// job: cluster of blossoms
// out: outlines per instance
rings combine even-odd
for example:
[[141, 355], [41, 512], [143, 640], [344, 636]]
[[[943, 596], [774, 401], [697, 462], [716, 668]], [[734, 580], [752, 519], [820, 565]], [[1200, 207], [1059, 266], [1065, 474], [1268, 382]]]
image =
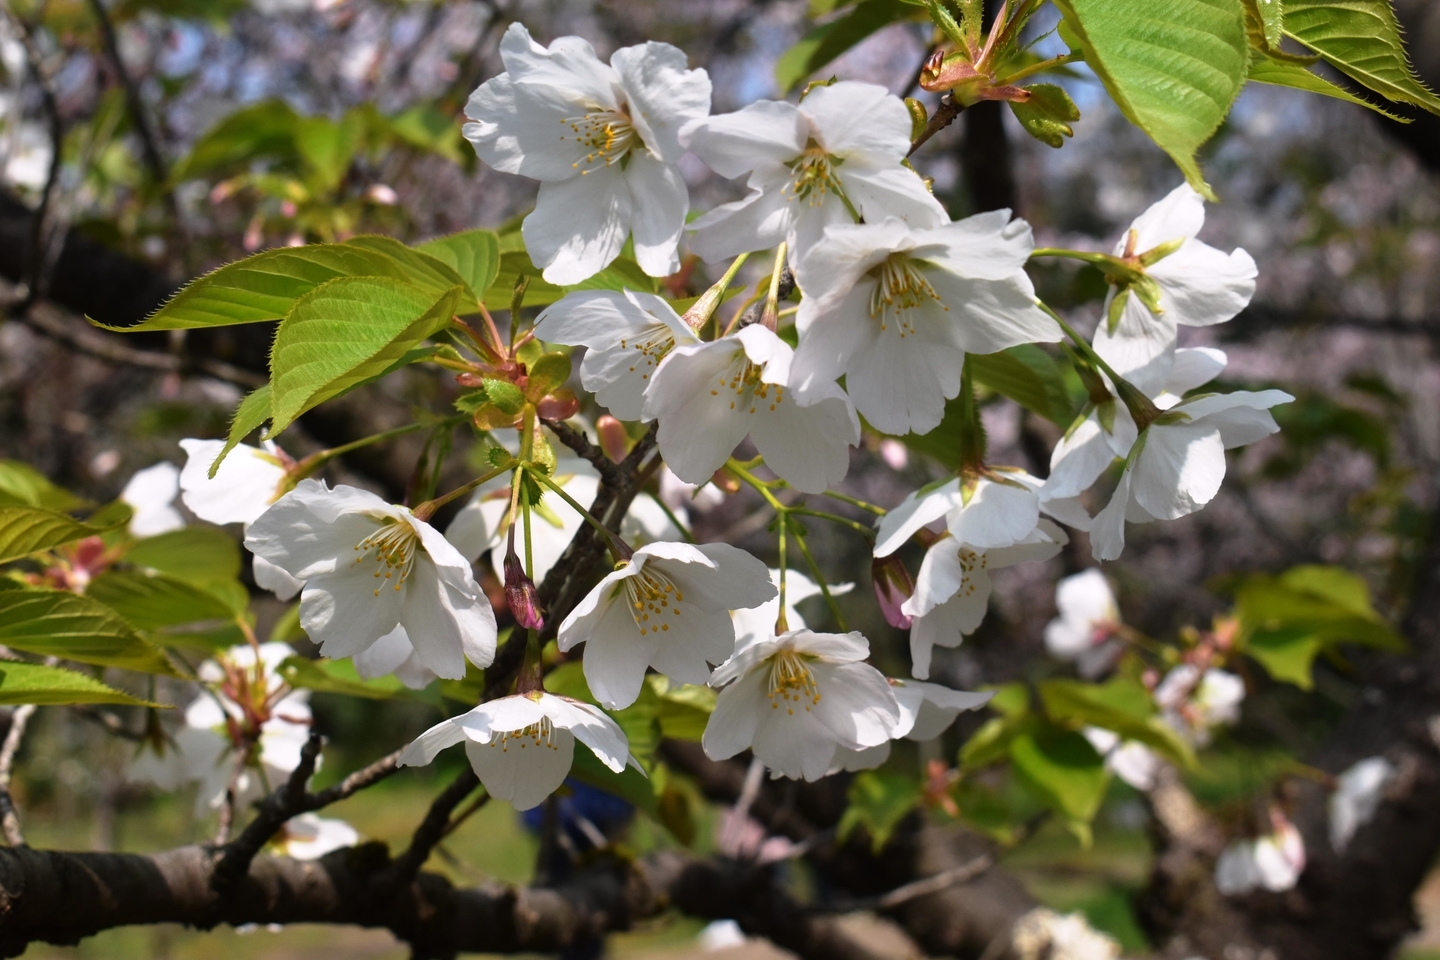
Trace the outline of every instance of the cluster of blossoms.
[[[540, 181], [538, 203], [521, 228], [528, 252], [550, 283], [575, 286], [613, 263], [629, 241], [640, 269], [658, 278], [679, 269], [681, 244], [706, 261], [738, 256], [723, 280], [682, 315], [663, 297], [635, 290], [573, 291], [544, 310], [530, 334], [544, 343], [585, 348], [579, 381], [614, 421], [653, 423], [665, 471], [658, 495], [637, 498], [618, 537], [606, 534], [616, 565], [553, 629], [560, 655], [579, 656], [595, 705], [545, 692], [536, 637], [546, 625], [535, 588], [589, 517], [601, 480], [583, 459], [533, 459], [545, 435], [529, 419], [515, 442], [491, 450], [497, 470], [473, 483], [471, 498], [443, 534], [429, 523], [436, 501], [410, 509], [351, 486], [329, 487], [275, 448], [240, 447], [209, 477], [219, 442], [188, 441], [186, 470], [153, 480], [183, 490], [183, 502], [203, 520], [243, 523], [259, 581], [282, 597], [300, 594], [300, 623], [326, 657], [351, 658], [362, 677], [393, 673], [413, 687], [493, 663], [497, 620], [471, 565], [486, 552], [531, 648], [516, 691], [437, 724], [407, 748], [401, 763], [423, 764], [459, 742], [490, 793], [525, 809], [541, 802], [567, 776], [577, 738], [614, 772], [637, 762], [610, 711], [634, 704], [652, 669], [674, 682], [719, 688], [703, 747], [715, 759], [750, 751], [776, 775], [811, 779], [882, 763], [894, 738], [930, 739], [989, 697], [928, 683], [934, 647], [956, 647], [986, 616], [993, 569], [1054, 557], [1069, 540], [1061, 525], [1090, 532], [1097, 559], [1119, 557], [1127, 522], [1180, 518], [1213, 499], [1225, 471], [1225, 451], [1276, 431], [1269, 409], [1290, 398], [1278, 391], [1186, 397], [1224, 368], [1220, 351], [1177, 347], [1178, 328], [1230, 320], [1254, 293], [1255, 265], [1242, 250], [1227, 256], [1195, 239], [1204, 217], [1200, 196], [1183, 186], [1138, 218], [1110, 255], [1093, 254], [1114, 287], [1092, 344], [1039, 302], [1024, 266], [1037, 253], [1029, 225], [1000, 210], [953, 222], [910, 163], [912, 118], [903, 101], [876, 85], [846, 81], [811, 88], [797, 104], [762, 100], [732, 114], [710, 116], [710, 79], [673, 46], [654, 42], [617, 50], [607, 64], [576, 36], [541, 47], [516, 23], [500, 44], [506, 70], [472, 94], [465, 134], [488, 165]], [[724, 543], [687, 543], [687, 507], [702, 511], [719, 491], [709, 483], [747, 436], [779, 484], [820, 495], [844, 479], [864, 421], [892, 436], [933, 431], [958, 397], [971, 438], [954, 477], [914, 492], [882, 517], [873, 536], [877, 592], [890, 622], [910, 629], [913, 679], [889, 679], [867, 663], [871, 647], [861, 634], [812, 632], [792, 606], [809, 582]], [[966, 356], [1072, 337], [1091, 402], [1055, 450], [1048, 479], [987, 461]], [[1195, 743], [1239, 705], [1226, 673], [1183, 666], [1155, 686], [1155, 699]], [[1062, 621], [1046, 633], [1053, 651], [1082, 658], [1082, 671], [1101, 672], [1115, 607], [1062, 586]], [[768, 297], [754, 322], [710, 323], [724, 291], [749, 253], [775, 249]], [[722, 177], [744, 179], [747, 195], [687, 222], [689, 196], [677, 163], [689, 151]], [[1111, 503], [1092, 519], [1081, 498], [1118, 460], [1123, 464]], [[896, 552], [914, 537], [929, 547], [914, 582]], [[793, 287], [802, 295], [796, 310], [778, 308]], [[1112, 759], [1131, 745], [1109, 744]]]

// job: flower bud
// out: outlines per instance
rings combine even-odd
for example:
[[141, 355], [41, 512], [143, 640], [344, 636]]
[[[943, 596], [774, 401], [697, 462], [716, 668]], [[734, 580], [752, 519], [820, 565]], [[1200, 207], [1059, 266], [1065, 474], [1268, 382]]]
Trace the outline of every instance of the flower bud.
[[901, 611], [902, 604], [914, 593], [914, 585], [908, 570], [900, 559], [894, 554], [872, 560], [872, 581], [878, 603], [888, 623], [898, 629], [910, 629], [913, 619]]
[[523, 629], [543, 630], [544, 620], [540, 607], [536, 586], [525, 573], [521, 562], [517, 554], [512, 550], [507, 552], [504, 561], [504, 590], [507, 603], [518, 625]]
[[600, 444], [606, 455], [610, 460], [617, 463], [624, 459], [629, 450], [630, 440], [621, 421], [609, 414], [604, 414], [596, 419], [596, 428]]

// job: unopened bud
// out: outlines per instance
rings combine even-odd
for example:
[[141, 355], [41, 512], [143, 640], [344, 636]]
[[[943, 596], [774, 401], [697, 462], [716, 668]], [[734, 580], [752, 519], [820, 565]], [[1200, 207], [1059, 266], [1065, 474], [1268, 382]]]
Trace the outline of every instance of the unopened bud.
[[629, 439], [624, 426], [618, 419], [609, 414], [602, 414], [596, 420], [596, 428], [600, 444], [606, 455], [613, 462], [620, 462], [627, 455], [629, 447]]
[[901, 608], [914, 592], [914, 585], [906, 566], [895, 554], [872, 560], [872, 581], [878, 603], [888, 623], [898, 629], [910, 629], [913, 618], [904, 613]]
[[506, 555], [504, 561], [504, 590], [507, 604], [518, 625], [525, 629], [541, 630], [545, 624], [535, 584], [526, 574], [518, 555], [511, 549]]
[[537, 414], [542, 420], [561, 421], [566, 420], [576, 415], [579, 409], [578, 399], [570, 389], [561, 389], [545, 396], [536, 405]]

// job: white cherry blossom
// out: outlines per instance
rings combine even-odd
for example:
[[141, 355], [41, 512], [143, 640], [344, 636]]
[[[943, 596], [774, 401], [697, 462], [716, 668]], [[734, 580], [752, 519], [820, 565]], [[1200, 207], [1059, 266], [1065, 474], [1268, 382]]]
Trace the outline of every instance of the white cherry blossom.
[[[179, 476], [182, 503], [200, 519], [220, 525], [237, 522], [247, 526], [260, 516], [285, 492], [282, 488], [286, 475], [286, 468], [278, 447], [272, 441], [264, 441], [260, 449], [243, 444], [236, 446], [221, 464], [213, 480], [209, 475], [210, 466], [223, 450], [226, 443], [218, 440], [182, 439], [180, 444], [187, 454], [187, 461]], [[303, 583], [262, 557], [254, 556], [252, 570], [257, 585], [274, 593], [281, 601], [289, 601], [301, 591]]]
[[464, 741], [469, 762], [490, 795], [509, 802], [519, 811], [535, 807], [558, 788], [570, 771], [576, 739], [586, 746], [610, 769], [619, 774], [628, 763], [640, 770], [638, 762], [630, 755], [627, 738], [617, 724], [598, 708], [587, 703], [542, 692], [503, 697], [483, 703], [466, 713], [446, 720], [428, 730], [408, 746], [398, 760], [400, 766], [429, 764], [442, 749]]
[[1212, 729], [1238, 722], [1245, 693], [1244, 681], [1238, 675], [1216, 668], [1202, 670], [1193, 664], [1185, 663], [1172, 669], [1155, 689], [1154, 698], [1166, 721], [1197, 747], [1209, 744]]
[[[780, 607], [778, 591], [780, 583], [780, 571], [772, 567], [769, 571], [770, 580], [778, 592], [763, 604], [748, 608], [740, 608], [730, 611], [736, 634], [736, 649], [772, 638]], [[785, 576], [786, 590], [785, 594], [787, 623], [792, 630], [805, 628], [808, 623], [796, 605], [806, 600], [824, 595], [820, 585], [803, 573], [794, 569], [787, 569]], [[827, 585], [832, 597], [848, 593], [854, 589], [854, 582]]]
[[718, 207], [692, 222], [690, 248], [709, 262], [749, 251], [772, 248], [784, 240], [798, 257], [811, 248], [830, 224], [853, 223], [856, 214], [873, 223], [894, 216], [917, 227], [935, 227], [948, 222], [948, 215], [915, 171], [901, 164], [911, 147], [911, 117], [902, 100], [879, 86], [850, 80], [812, 89], [798, 105], [761, 99], [736, 112], [693, 120], [681, 130], [681, 141], [721, 176], [733, 179], [748, 174], [746, 198]]
[[765, 564], [744, 551], [723, 543], [697, 544], [658, 542], [642, 547], [597, 584], [560, 625], [557, 639], [561, 652], [585, 642], [584, 672], [593, 696], [612, 710], [631, 705], [639, 695], [648, 666], [681, 683], [703, 684], [710, 678], [710, 664], [726, 661], [735, 652], [735, 632], [730, 610], [757, 606], [777, 595]]
[[480, 667], [488, 666], [494, 656], [497, 626], [488, 600], [472, 576], [470, 564], [439, 532], [405, 508], [392, 505], [370, 492], [342, 485], [332, 490], [320, 481], [304, 480], [251, 525], [245, 541], [249, 549], [305, 582], [300, 605], [301, 625], [326, 656], [337, 658], [358, 655], [402, 625], [423, 664], [440, 677], [463, 678], [466, 657]]
[[1225, 450], [1252, 443], [1279, 430], [1269, 408], [1294, 399], [1279, 389], [1204, 396], [1187, 400], [1166, 411], [1137, 438], [1110, 503], [1095, 517], [1092, 529], [1092, 552], [1097, 560], [1117, 560], [1124, 548], [1125, 522], [1147, 522], [1157, 519], [1176, 519], [1200, 509], [1217, 494], [1226, 470]]
[[960, 645], [964, 636], [977, 630], [986, 613], [992, 589], [990, 571], [1024, 562], [1047, 560], [1057, 555], [1069, 538], [1059, 527], [1047, 520], [1039, 519], [1024, 539], [1002, 547], [978, 548], [948, 534], [928, 549], [916, 579], [915, 592], [900, 609], [913, 618], [910, 636], [912, 676], [922, 680], [928, 679], [933, 647], [940, 646], [952, 648]]
[[119, 499], [131, 507], [133, 512], [127, 528], [136, 537], [150, 537], [184, 528], [185, 520], [173, 505], [179, 493], [180, 469], [164, 461], [136, 472], [121, 491]]
[[1138, 741], [1123, 740], [1113, 731], [1096, 727], [1085, 727], [1081, 732], [1103, 758], [1106, 767], [1127, 784], [1142, 792], [1148, 792], [1156, 786], [1158, 774], [1163, 764], [1163, 760], [1148, 747]]
[[869, 654], [869, 644], [861, 634], [818, 634], [801, 628], [746, 645], [715, 671], [710, 683], [721, 690], [701, 742], [708, 757], [725, 760], [749, 748], [774, 774], [815, 781], [828, 773], [837, 746], [854, 751], [887, 743], [900, 721], [900, 707], [886, 677], [863, 661]]
[[643, 394], [658, 366], [677, 345], [700, 344], [700, 339], [663, 297], [628, 291], [593, 290], [572, 292], [543, 311], [536, 322], [535, 335], [545, 342], [587, 347], [580, 369], [581, 383], [617, 419], [631, 421], [642, 419]]
[[1227, 896], [1240, 895], [1258, 889], [1280, 892], [1294, 887], [1306, 865], [1306, 853], [1303, 839], [1297, 829], [1279, 810], [1271, 808], [1271, 831], [1257, 839], [1233, 842], [1221, 854], [1215, 867], [1215, 883], [1220, 892]]
[[[988, 467], [980, 476], [963, 480], [957, 477], [942, 483], [929, 485], [908, 495], [878, 522], [874, 557], [885, 557], [895, 552], [920, 530], [943, 518], [950, 534], [973, 548], [1003, 547], [1024, 541], [1034, 530], [1042, 509], [1038, 493], [1044, 483], [1021, 469], [1012, 467]], [[1056, 499], [1044, 506], [1051, 515], [1074, 526], [1082, 524], [1083, 509], [1075, 501]]]
[[312, 813], [303, 813], [286, 822], [274, 843], [282, 854], [300, 860], [316, 860], [333, 851], [354, 846], [360, 841], [360, 834], [354, 827], [342, 820], [331, 818], [322, 818]]
[[679, 478], [667, 466], [661, 468], [658, 480], [660, 500], [673, 510], [692, 510], [701, 514], [707, 513], [724, 502], [725, 493], [712, 482], [693, 484]]
[[811, 393], [845, 375], [847, 391], [858, 410], [876, 429], [889, 434], [926, 433], [941, 422], [945, 400], [958, 396], [965, 353], [989, 354], [1021, 343], [1059, 341], [1060, 327], [1036, 305], [1033, 287], [1023, 269], [1033, 247], [1030, 226], [1003, 209], [930, 229], [916, 229], [893, 217], [874, 224], [828, 226], [823, 238], [794, 264], [795, 280], [805, 294], [796, 317], [800, 340], [791, 372], [803, 403]]
[[[1144, 265], [1143, 270], [1158, 289], [1158, 313], [1152, 312], [1134, 288], [1118, 294], [1113, 288], [1106, 301], [1106, 318], [1116, 295], [1127, 298], [1113, 330], [1104, 319], [1094, 337], [1094, 348], [1117, 372], [1145, 392], [1158, 392], [1170, 375], [1176, 351], [1178, 325], [1207, 326], [1227, 321], [1243, 310], [1253, 296], [1257, 271], [1253, 259], [1241, 248], [1227, 255], [1195, 238], [1204, 222], [1203, 198], [1187, 184], [1182, 184], [1136, 219], [1115, 246], [1114, 256], [1139, 258], [1132, 261], [1138, 267], [1150, 252], [1161, 258]], [[1178, 244], [1170, 253], [1165, 247]]]
[[[994, 691], [978, 692], [956, 690], [937, 684], [919, 681], [887, 678], [899, 705], [900, 719], [892, 735], [892, 740], [903, 738], [918, 742], [927, 742], [940, 736], [954, 721], [960, 712], [978, 709], [993, 699]], [[886, 761], [890, 754], [892, 744], [888, 741], [877, 746], [854, 750], [837, 745], [830, 772], [847, 771], [851, 772], [878, 767]]]
[[645, 394], [644, 419], [660, 419], [658, 446], [668, 465], [680, 479], [699, 484], [710, 478], [748, 433], [770, 469], [802, 492], [819, 493], [843, 479], [849, 467], [849, 447], [860, 442], [860, 423], [846, 393], [833, 383], [817, 383], [800, 403], [791, 387], [793, 350], [772, 331], [757, 324], [715, 341], [676, 348], [661, 364]]
[[[1125, 405], [1113, 398], [1098, 405], [1093, 405], [1071, 426], [1052, 452], [1049, 474], [1040, 492], [1042, 504], [1077, 497], [1092, 486], [1116, 458], [1127, 457], [1137, 437], [1136, 425]], [[1227, 354], [1215, 348], [1186, 348], [1175, 351], [1173, 366], [1163, 388], [1149, 396], [1159, 409], [1167, 410], [1181, 402], [1184, 394], [1211, 381], [1222, 372], [1227, 362]]]
[[494, 168], [542, 181], [535, 209], [521, 225], [526, 248], [548, 282], [563, 285], [579, 283], [605, 267], [618, 256], [627, 236], [633, 236], [636, 260], [647, 274], [664, 277], [678, 269], [677, 245], [688, 207], [688, 191], [676, 163], [684, 152], [677, 135], [684, 124], [710, 112], [711, 83], [705, 70], [689, 70], [684, 52], [666, 43], [651, 42], [616, 50], [608, 65], [599, 60], [590, 44], [578, 36], [559, 37], [547, 49], [533, 41], [523, 24], [513, 23], [501, 40], [500, 53], [507, 71], [481, 85], [468, 100], [464, 132], [482, 160]]
[[1331, 843], [1337, 853], [1343, 853], [1358, 829], [1370, 821], [1378, 810], [1386, 789], [1399, 771], [1384, 756], [1375, 756], [1361, 760], [1336, 777], [1336, 788], [1328, 803]]
[[1109, 583], [1099, 570], [1092, 568], [1060, 580], [1056, 589], [1056, 603], [1058, 615], [1047, 624], [1044, 634], [1047, 649], [1054, 656], [1076, 662], [1082, 676], [1091, 677], [1099, 675], [1113, 662], [1116, 649], [1113, 638], [1121, 620], [1120, 612]]

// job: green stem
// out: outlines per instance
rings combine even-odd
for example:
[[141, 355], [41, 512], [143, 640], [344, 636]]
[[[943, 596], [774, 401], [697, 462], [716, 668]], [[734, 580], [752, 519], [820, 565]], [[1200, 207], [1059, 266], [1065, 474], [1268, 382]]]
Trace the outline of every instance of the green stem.
[[779, 522], [778, 537], [778, 557], [779, 579], [778, 595], [779, 602], [775, 633], [779, 635], [789, 631], [787, 611], [787, 535], [788, 521], [783, 509], [778, 518]]
[[883, 516], [889, 513], [886, 509], [851, 496], [836, 491], [828, 490], [823, 493], [823, 496], [838, 500], [879, 516]]
[[784, 269], [788, 247], [787, 243], [782, 241], [777, 248], [764, 309], [762, 313], [762, 323], [773, 333], [778, 327], [778, 292], [781, 276]]
[[[291, 489], [300, 480], [310, 476], [330, 460], [360, 448], [425, 428], [427, 424], [411, 423], [350, 442], [340, 446], [319, 451], [300, 460], [289, 470], [287, 480]], [[469, 418], [463, 415], [445, 418], [441, 423], [459, 424]]]
[[613, 556], [619, 561], [627, 561], [634, 555], [634, 550], [617, 535], [606, 527], [561, 488], [561, 486], [544, 473], [530, 468], [525, 468], [526, 474], [542, 484], [560, 497], [603, 537]]
[[796, 542], [823, 596], [840, 632], [849, 632], [842, 612], [830, 591], [828, 584], [813, 556], [804, 537], [795, 534]]
[[874, 530], [854, 520], [835, 514], [803, 507], [788, 507], [788, 512], [799, 515], [813, 517], [825, 520], [851, 528], [873, 544], [875, 537]]
[[732, 263], [720, 280], [705, 291], [685, 313], [682, 318], [691, 328], [698, 331], [707, 322], [723, 300], [725, 292], [733, 279], [748, 258], [749, 253], [741, 253]]
[[488, 472], [479, 477], [436, 498], [421, 503], [412, 510], [412, 514], [423, 521], [427, 521], [440, 507], [469, 492], [499, 475], [513, 468], [513, 465], [505, 465]]
[[1082, 356], [1109, 377], [1119, 397], [1125, 404], [1140, 431], [1144, 430], [1161, 415], [1162, 411], [1154, 405], [1153, 401], [1132, 384], [1117, 373], [1067, 321], [1045, 303], [1037, 299], [1036, 304], [1055, 320], [1065, 334], [1069, 336]]
[[960, 467], [961, 472], [978, 472], [984, 468], [986, 455], [987, 440], [977, 401], [973, 380], [971, 359], [967, 356], [962, 368], [962, 380], [959, 397], [961, 402]]

